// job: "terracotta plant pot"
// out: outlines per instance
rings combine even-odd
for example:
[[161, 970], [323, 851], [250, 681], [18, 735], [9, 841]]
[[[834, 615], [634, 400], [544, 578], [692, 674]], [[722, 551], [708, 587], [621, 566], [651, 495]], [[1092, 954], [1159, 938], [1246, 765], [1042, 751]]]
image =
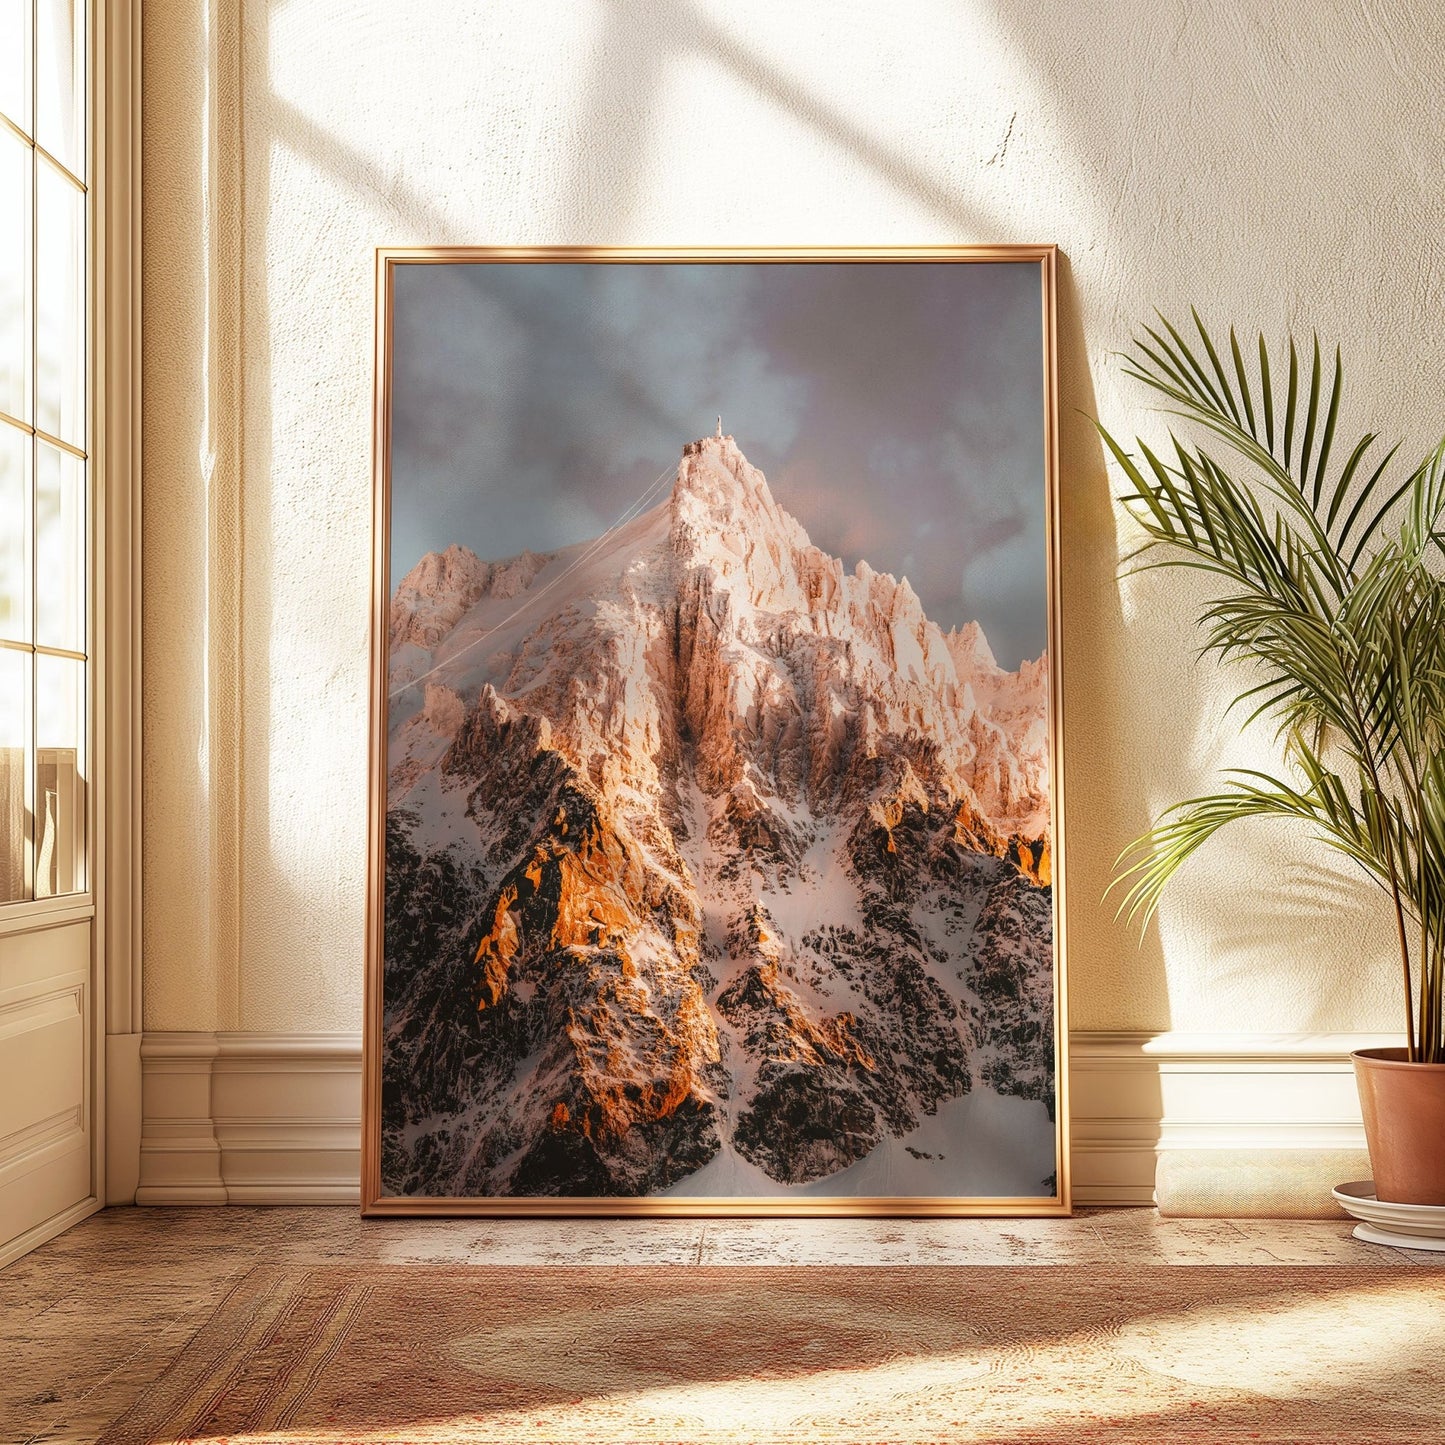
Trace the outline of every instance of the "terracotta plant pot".
[[1361, 1050], [1352, 1054], [1377, 1198], [1382, 1201], [1405, 1204], [1445, 1205], [1445, 1064], [1409, 1063], [1404, 1047]]

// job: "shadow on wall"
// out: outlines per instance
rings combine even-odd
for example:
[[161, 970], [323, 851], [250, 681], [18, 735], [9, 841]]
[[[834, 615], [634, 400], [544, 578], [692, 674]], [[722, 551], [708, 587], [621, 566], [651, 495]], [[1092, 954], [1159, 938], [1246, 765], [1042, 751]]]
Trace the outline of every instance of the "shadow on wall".
[[1071, 1028], [1118, 1028], [1122, 999], [1142, 995], [1163, 1013], [1128, 1020], [1135, 1027], [1169, 1028], [1169, 980], [1157, 928], [1136, 940], [1112, 919], [1113, 906], [1104, 897], [1118, 850], [1150, 824], [1144, 773], [1131, 754], [1131, 732], [1120, 724], [1135, 677], [1117, 581], [1119, 545], [1116, 514], [1102, 443], [1093, 421], [1098, 411], [1072, 260], [1061, 254], [1059, 269], [1059, 401], [1065, 762], [1064, 767], [1068, 910], [1067, 939]]
[[[577, 146], [571, 173], [553, 192], [549, 232], [573, 241], [621, 244], [626, 237], [636, 244], [636, 216], [644, 200], [643, 189], [664, 121], [658, 110], [669, 71], [685, 61], [700, 59], [716, 63], [762, 100], [845, 151], [859, 166], [872, 170], [892, 188], [955, 226], [959, 240], [993, 241], [987, 210], [915, 160], [908, 152], [850, 117], [842, 107], [816, 92], [756, 48], [743, 43], [685, 0], [604, 0], [605, 19], [593, 44], [589, 72], [579, 83], [582, 136], [605, 135], [613, 166], [599, 166], [599, 151]], [[777, 164], [775, 156], [751, 154], [739, 147], [718, 179], [725, 185], [745, 186], [753, 166]], [[822, 233], [804, 239], [823, 246], [837, 241]], [[759, 236], [758, 244], [778, 243], [781, 237]], [[690, 244], [709, 244], [705, 233]], [[818, 45], [827, 45], [826, 31], [817, 37]]]
[[[1057, 10], [1042, 24], [1029, 0], [961, 0], [962, 9], [985, 8], [1048, 91], [1058, 137], [1111, 139], [1078, 155], [1106, 212], [1102, 242], [1129, 260], [1121, 293], [1087, 305], [1095, 332], [1121, 339], [1154, 319], [1154, 307], [1182, 320], [1194, 304], [1214, 327], [1265, 328], [1273, 344], [1288, 331], [1341, 331], [1352, 376], [1388, 378], [1369, 393], [1368, 416], [1341, 415], [1341, 437], [1379, 428], [1388, 441], [1416, 426], [1426, 384], [1400, 383], [1400, 359], [1380, 351], [1389, 330], [1361, 299], [1390, 293], [1396, 340], [1433, 336], [1442, 260], [1433, 234], [1414, 257], [1380, 245], [1402, 214], [1438, 215], [1438, 196], [1419, 158], [1439, 151], [1428, 59], [1440, 49], [1439, 14], [1394, 2], [1357, 15], [1192, 7], [1125, 32]], [[1277, 765], [1278, 751], [1267, 725], [1240, 734], [1246, 711], [1226, 715], [1227, 702], [1248, 683], [1243, 673], [1196, 661], [1209, 584], [1175, 571], [1116, 581], [1103, 561], [1106, 486], [1095, 481], [1086, 437], [1063, 445], [1066, 490], [1086, 480], [1085, 536], [1065, 526], [1066, 620], [1070, 638], [1069, 807], [1074, 921], [1075, 1027], [1331, 1031], [1391, 1023], [1399, 1012], [1392, 924], [1383, 892], [1296, 826], [1258, 824], [1227, 830], [1182, 869], [1135, 953], [1136, 931], [1112, 921], [1113, 905], [1096, 910], [1116, 851], [1182, 796], [1214, 790], [1222, 768]], [[1093, 357], [1115, 436], [1157, 439], [1161, 424], [1142, 415], [1154, 399], [1136, 385], [1120, 392], [1118, 358], [1103, 351]], [[1164, 114], [1216, 160], [1204, 168], [1143, 143]], [[1350, 65], [1349, 87], [1311, 84], [1304, 55]], [[1367, 241], [1349, 218], [1369, 190], [1380, 207]], [[1086, 372], [1078, 390], [1066, 379], [1063, 399], [1096, 414]], [[1169, 267], [1150, 294], [1137, 291], [1136, 273], [1159, 277], [1162, 251]], [[1168, 1006], [1135, 1012], [1129, 1000], [1142, 994]], [[1109, 649], [1100, 673], [1090, 666], [1096, 640]], [[1320, 204], [1330, 190], [1353, 199], [1334, 208]], [[1124, 308], [1109, 322], [1097, 322], [1108, 303]], [[1135, 545], [1126, 521], [1123, 553]]]
[[[958, 57], [963, 70], [990, 44], [1040, 92], [1034, 127], [959, 167], [950, 153], [902, 138], [814, 67], [789, 63], [688, 0], [602, 0], [564, 115], [517, 115], [516, 165], [527, 172], [505, 210], [482, 182], [443, 199], [414, 178], [413, 156], [471, 130], [495, 103], [479, 69], [464, 115], [437, 114], [436, 129], [374, 141], [281, 92], [274, 57], [308, 51], [317, 70], [364, 62], [353, 83], [386, 108], [390, 20], [364, 12], [339, 45], [330, 8], [270, 0], [242, 11], [232, 0], [182, 0], [172, 8], [190, 26], [221, 17], [205, 63], [217, 71], [211, 129], [234, 131], [244, 164], [225, 145], [204, 148], [218, 246], [228, 225], [245, 239], [236, 268], [218, 267], [230, 295], [211, 310], [209, 350], [236, 375], [217, 401], [240, 411], [234, 470], [215, 479], [242, 498], [239, 528], [224, 517], [201, 542], [221, 558], [203, 602], [210, 639], [238, 633], [233, 716], [218, 714], [238, 763], [214, 753], [207, 805], [237, 818], [236, 920], [212, 941], [222, 1026], [294, 1028], [328, 1015], [320, 994], [353, 986], [347, 1004], [359, 1017], [361, 913], [366, 756], [356, 700], [365, 698], [369, 557], [327, 505], [361, 509], [367, 435], [359, 411], [280, 428], [305, 402], [291, 392], [308, 378], [295, 358], [348, 346], [372, 308], [372, 257], [338, 219], [359, 216], [372, 242], [474, 243], [489, 240], [639, 243], [678, 239], [645, 231], [676, 171], [660, 160], [669, 144], [723, 160], [709, 180], [717, 207], [746, 195], [755, 177], [802, 164], [784, 145], [749, 148], [757, 131], [684, 106], [668, 90], [678, 71], [704, 61], [777, 117], [778, 135], [815, 138], [842, 153], [860, 181], [897, 195], [900, 216], [932, 217], [950, 239], [985, 242], [1018, 237], [1021, 209], [1008, 188], [1037, 186], [1040, 166], [1076, 172], [1067, 190], [1088, 220], [1055, 226], [1064, 248], [1059, 293], [1063, 585], [1070, 915], [1067, 935], [1074, 1027], [1164, 1029], [1180, 1021], [1180, 988], [1246, 986], [1252, 948], [1273, 939], [1282, 951], [1315, 902], [1244, 893], [1270, 858], [1270, 840], [1223, 842], [1192, 865], [1198, 927], [1183, 905], [1141, 945], [1101, 901], [1115, 855], [1165, 805], [1201, 782], [1226, 752], [1214, 678], [1193, 664], [1187, 622], [1198, 600], [1172, 579], [1117, 583], [1118, 521], [1093, 417], [1107, 358], [1089, 347], [1110, 344], [1155, 301], [1176, 308], [1216, 258], [1199, 261], [1199, 235], [1218, 238], [1308, 185], [1288, 153], [1263, 155], [1229, 194], [1238, 214], [1185, 213], [1196, 232], [1178, 236], [1181, 279], [1174, 295], [1096, 294], [1094, 246], [1114, 246], [1141, 260], [1158, 239], [1156, 215], [1195, 205], [1187, 166], [1141, 180], [1133, 135], [1149, 125], [1150, 78], [1133, 75], [1158, 37], [1145, 26], [1116, 57], [1109, 28], [1049, 22], [1018, 0], [949, 9], [947, 43], [981, 47]], [[1246, 83], [1196, 97], [1226, 139], [1280, 124], [1304, 80], [1254, 95]], [[1265, 25], [1214, 17], [1242, 32], [1207, 36], [1206, 56], [1230, 51], [1266, 78], [1289, 68]], [[296, 822], [326, 787], [346, 797], [329, 851], [299, 851]], [[846, 186], [812, 232], [757, 235], [758, 243], [858, 238]], [[1299, 256], [1268, 254], [1245, 295], [1296, 297]], [[1305, 1027], [1326, 1021], [1328, 979], [1301, 994], [1295, 950], [1293, 995], [1276, 1009]], [[1312, 112], [1327, 135], [1361, 118], [1375, 81]], [[326, 214], [289, 215], [290, 185], [298, 165], [315, 172]], [[971, 138], [958, 93], [937, 96], [938, 123]], [[710, 213], [677, 206], [666, 224], [696, 224], [686, 241], [707, 244]], [[354, 620], [340, 649], [309, 621], [323, 610]], [[1340, 876], [1341, 905], [1367, 914], [1368, 890]], [[1149, 217], [1136, 218], [1137, 189], [1148, 186]], [[329, 972], [318, 974], [306, 956], [330, 952]], [[294, 961], [286, 999], [271, 983]], [[888, 83], [908, 83], [895, 62]]]
[[[243, 1026], [259, 1026], [246, 982], [248, 937], [263, 943], [265, 915], [315, 907], [286, 860], [265, 847], [275, 810], [294, 807], [291, 763], [281, 774], [270, 766], [278, 725], [294, 734], [296, 711], [308, 706], [294, 656], [278, 657], [275, 643], [288, 637], [291, 599], [307, 602], [296, 580], [306, 565], [305, 498], [277, 493], [291, 477], [305, 492], [326, 487], [325, 463], [308, 473], [273, 466], [271, 354], [275, 345], [268, 299], [269, 273], [288, 221], [272, 214], [271, 168], [290, 151], [375, 214], [378, 242], [420, 234], [440, 245], [474, 242], [440, 205], [330, 131], [283, 96], [243, 77], [245, 177], [218, 176], [250, 237], [237, 298], [244, 371], [244, 530], [244, 652], [239, 693], [245, 700], [243, 855], [246, 863], [237, 958]], [[1109, 1017], [1120, 994], [1167, 1000], [1167, 977], [1156, 933], [1138, 951], [1099, 904], [1113, 855], [1149, 821], [1141, 771], [1121, 754], [1116, 701], [1130, 670], [1114, 568], [1119, 546], [1102, 447], [1090, 421], [1096, 409], [1082, 309], [1071, 262], [1063, 257], [1059, 277], [1061, 496], [1070, 908], [1067, 935], [1076, 1022]], [[575, 149], [572, 170], [553, 185], [550, 217], [537, 228], [545, 238], [639, 242], [634, 215], [640, 207], [668, 67], [693, 54], [717, 62], [767, 101], [838, 145], [904, 195], [936, 214], [961, 241], [993, 242], [1005, 226], [976, 195], [933, 174], [885, 136], [868, 130], [681, 0], [626, 5], [609, 3], [578, 90], [581, 129], [627, 165], [602, 166], [598, 149]], [[349, 273], [355, 304], [371, 307], [371, 257], [334, 255], [322, 260]], [[263, 27], [283, 5], [252, 11], [245, 52], [265, 58], [274, 40]], [[752, 158], [740, 155], [737, 174], [722, 179], [741, 185]], [[364, 793], [364, 762], [355, 758], [355, 788]], [[364, 640], [359, 629], [354, 664], [364, 668]], [[370, 559], [354, 557], [355, 576], [366, 577]], [[618, 387], [628, 391], [629, 377], [619, 365]], [[1167, 1011], [1146, 1021], [1167, 1028]], [[335, 929], [338, 936], [355, 937], [354, 925]], [[366, 612], [356, 589], [358, 628]], [[1185, 688], [1175, 701], [1187, 713]]]

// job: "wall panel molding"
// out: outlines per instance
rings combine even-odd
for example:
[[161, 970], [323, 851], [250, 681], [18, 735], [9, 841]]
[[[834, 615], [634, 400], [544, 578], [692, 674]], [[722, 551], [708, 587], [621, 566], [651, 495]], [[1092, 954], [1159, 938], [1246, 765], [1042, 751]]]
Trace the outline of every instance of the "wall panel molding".
[[1156, 1200], [1164, 1214], [1337, 1216], [1328, 1188], [1346, 1178], [1369, 1177], [1350, 1052], [1396, 1041], [1384, 1035], [1343, 1033], [1164, 1033], [1076, 1033], [1071, 1036], [1071, 1092], [1074, 1198], [1078, 1204], [1147, 1204]]
[[141, 1043], [143, 1110], [139, 1204], [289, 1204], [358, 1202], [361, 1077], [360, 1036], [327, 1034], [149, 1032]]
[[[1294, 1034], [1074, 1033], [1070, 1042], [1073, 1195], [1079, 1205], [1148, 1205], [1157, 1199], [1166, 1214], [1335, 1215], [1329, 1185], [1368, 1174], [1350, 1051], [1392, 1041], [1375, 1034]], [[150, 1032], [141, 1043], [144, 1113], [138, 1204], [358, 1202], [362, 1042], [353, 1034]]]

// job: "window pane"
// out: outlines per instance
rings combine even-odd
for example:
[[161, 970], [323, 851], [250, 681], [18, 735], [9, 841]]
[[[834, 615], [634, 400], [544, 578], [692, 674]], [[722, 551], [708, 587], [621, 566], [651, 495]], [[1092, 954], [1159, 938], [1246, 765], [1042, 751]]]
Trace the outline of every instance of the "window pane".
[[85, 778], [85, 664], [79, 660], [38, 655], [35, 659], [36, 713], [36, 773], [35, 794], [36, 838], [35, 897], [50, 897], [84, 890]]
[[36, 442], [35, 531], [35, 638], [37, 645], [85, 652], [86, 540], [84, 504], [85, 464], [75, 457], [43, 442]]
[[35, 85], [36, 141], [83, 180], [85, 175], [84, 77], [83, 5], [77, 5], [71, 0], [40, 0], [36, 7], [36, 62]]
[[27, 823], [29, 811], [25, 794], [30, 769], [26, 766], [26, 747], [30, 709], [29, 675], [32, 661], [31, 654], [0, 648], [0, 903], [27, 899], [26, 868]]
[[31, 0], [0, 0], [0, 112], [27, 133], [31, 134], [31, 117], [29, 76], [32, 47], [30, 41]]
[[31, 589], [28, 551], [31, 441], [29, 436], [15, 427], [0, 422], [0, 640], [30, 643], [29, 610]]
[[31, 350], [30, 317], [30, 277], [29, 264], [31, 219], [32, 150], [10, 131], [0, 127], [0, 411], [29, 422], [25, 388]]
[[84, 446], [83, 248], [84, 240], [84, 195], [42, 159], [36, 167], [36, 331], [35, 426], [76, 446]]

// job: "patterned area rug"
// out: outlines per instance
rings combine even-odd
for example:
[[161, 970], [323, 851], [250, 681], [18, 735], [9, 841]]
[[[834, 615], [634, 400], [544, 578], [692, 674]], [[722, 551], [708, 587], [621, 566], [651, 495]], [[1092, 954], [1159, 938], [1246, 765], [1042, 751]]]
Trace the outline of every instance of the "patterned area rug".
[[1010, 1442], [1335, 1442], [1440, 1445], [1445, 1405], [1445, 1273], [1405, 1266], [1389, 1269], [1259, 1267], [561, 1268], [402, 1266], [302, 1269], [262, 1265], [243, 1276], [151, 1390], [104, 1437], [105, 1445], [203, 1441], [255, 1445], [277, 1442], [575, 1442]]

